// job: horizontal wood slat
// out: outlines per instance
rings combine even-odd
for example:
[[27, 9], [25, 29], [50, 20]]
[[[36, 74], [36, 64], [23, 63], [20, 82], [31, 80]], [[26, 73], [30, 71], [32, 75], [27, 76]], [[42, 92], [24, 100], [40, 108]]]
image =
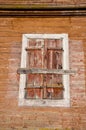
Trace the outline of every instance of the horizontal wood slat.
[[[41, 47], [28, 47], [24, 50], [28, 51], [31, 50], [37, 50], [35, 49], [39, 50], [42, 49], [42, 45]], [[60, 51], [64, 51], [62, 48], [60, 49], [52, 47], [49, 47], [46, 49], [51, 50], [55, 50]]]
[[25, 48], [26, 51], [33, 50], [37, 50], [35, 49], [39, 50], [42, 49], [42, 45], [41, 47], [29, 47]]
[[60, 49], [52, 47], [49, 47], [46, 49], [51, 50], [62, 51], [64, 51], [62, 48]]
[[77, 72], [74, 70], [67, 70], [57, 69], [59, 70], [55, 69], [33, 69], [23, 68], [19, 68], [17, 71], [17, 73], [22, 74], [30, 74], [28, 73], [33, 74], [75, 74]]
[[[56, 84], [47, 84], [46, 87], [49, 88], [63, 88], [63, 84], [62, 83], [58, 83]], [[28, 83], [27, 86], [25, 89], [34, 88], [44, 88], [46, 86], [33, 86], [35, 85], [30, 86]]]
[[2, 6], [4, 7], [0, 7], [0, 17], [3, 17], [1, 16], [6, 17], [42, 17], [40, 16], [45, 17], [49, 17], [64, 16], [86, 16], [86, 7], [74, 6], [68, 6], [64, 7], [66, 6], [54, 7], [53, 6], [47, 7], [30, 7], [30, 6], [26, 8], [26, 7], [21, 8], [23, 7], [18, 8], [13, 6], [11, 7], [7, 6], [9, 7]]
[[43, 11], [16, 11], [12, 10], [14, 11], [11, 11], [7, 10], [9, 11], [4, 11], [0, 10], [0, 17], [4, 16], [5, 17], [49, 17], [50, 15], [50, 17], [65, 16], [86, 16], [86, 10], [78, 10], [80, 11], [77, 10], [73, 11], [75, 10], [68, 11], [70, 10], [66, 11], [68, 10], [64, 11], [66, 10], [62, 11], [64, 10], [60, 11], [45, 11], [47, 10]]

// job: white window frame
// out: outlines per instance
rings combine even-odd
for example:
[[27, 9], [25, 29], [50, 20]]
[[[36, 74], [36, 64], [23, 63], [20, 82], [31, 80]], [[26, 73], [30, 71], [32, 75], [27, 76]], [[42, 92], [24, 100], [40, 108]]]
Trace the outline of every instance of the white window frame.
[[[26, 79], [26, 74], [20, 74], [19, 90], [19, 106], [43, 106], [58, 107], [69, 107], [70, 105], [70, 95], [69, 80], [69, 74], [64, 74], [63, 77], [64, 93], [63, 91], [64, 98], [59, 100], [42, 99], [36, 99], [38, 100], [34, 99], [35, 100], [31, 99], [33, 100], [29, 99], [25, 99], [25, 95]], [[26, 68], [26, 61], [27, 53], [25, 49], [27, 47], [27, 43], [29, 39], [33, 38], [40, 39], [61, 39], [63, 40], [62, 44], [63, 44], [63, 69], [65, 70], [69, 70], [69, 53], [68, 38], [68, 34], [23, 34], [22, 45], [21, 63], [21, 68]]]

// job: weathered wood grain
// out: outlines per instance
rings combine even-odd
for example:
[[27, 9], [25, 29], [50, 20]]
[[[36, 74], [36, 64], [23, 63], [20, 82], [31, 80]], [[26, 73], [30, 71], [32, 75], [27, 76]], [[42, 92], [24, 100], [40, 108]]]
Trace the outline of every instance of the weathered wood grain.
[[19, 68], [17, 71], [17, 73], [22, 74], [30, 74], [28, 73], [33, 74], [75, 74], [77, 72], [74, 70], [69, 70], [55, 69], [49, 69], [51, 70], [47, 69], [33, 69], [23, 68]]

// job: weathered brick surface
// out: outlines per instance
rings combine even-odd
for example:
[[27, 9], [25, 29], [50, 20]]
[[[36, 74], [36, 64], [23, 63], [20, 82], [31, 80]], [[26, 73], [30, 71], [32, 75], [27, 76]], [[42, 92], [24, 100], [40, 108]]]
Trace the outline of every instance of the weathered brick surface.
[[[86, 19], [85, 17], [77, 18], [79, 17], [73, 18], [74, 17], [68, 18], [69, 17], [65, 18], [13, 18], [0, 18], [0, 130], [14, 130], [12, 129], [19, 130], [86, 130], [86, 68]], [[17, 74], [17, 70], [20, 66], [21, 51], [22, 35], [22, 34], [26, 34], [24, 33], [68, 33], [69, 37], [69, 41], [70, 63], [70, 68], [73, 69], [78, 70], [76, 74], [70, 76], [70, 86], [71, 106], [68, 108], [61, 108], [41, 107], [19, 107], [18, 104], [19, 81], [19, 75]]]

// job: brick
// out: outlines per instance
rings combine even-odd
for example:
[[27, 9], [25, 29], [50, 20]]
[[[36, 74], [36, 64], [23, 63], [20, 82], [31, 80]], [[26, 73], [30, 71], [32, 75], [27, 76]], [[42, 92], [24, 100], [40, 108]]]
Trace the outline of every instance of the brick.
[[[85, 71], [86, 63], [86, 51], [86, 44], [85, 46], [86, 40], [86, 27], [85, 29], [86, 22], [86, 18], [84, 17], [79, 18], [77, 17], [72, 17], [70, 18], [8, 18], [10, 19], [5, 18], [1, 18], [0, 21], [0, 130], [14, 130], [12, 129], [19, 130], [37, 130], [47, 129], [56, 130], [85, 130], [86, 128], [86, 104], [86, 81], [85, 83], [86, 75], [86, 69]], [[56, 107], [58, 108], [46, 107], [19, 107], [18, 104], [19, 81], [19, 75], [18, 75], [16, 70], [20, 67], [21, 51], [22, 34], [26, 34], [24, 33], [68, 33], [70, 41], [69, 45], [70, 49], [69, 48], [70, 54], [70, 68], [72, 69], [76, 69], [78, 70], [77, 74], [73, 75], [71, 75], [70, 80], [70, 88], [71, 102], [71, 106], [68, 108]], [[83, 3], [85, 1], [78, 1], [78, 3], [81, 2]], [[55, 2], [61, 2], [59, 1], [52, 1]], [[67, 0], [65, 1], [68, 2]]]

